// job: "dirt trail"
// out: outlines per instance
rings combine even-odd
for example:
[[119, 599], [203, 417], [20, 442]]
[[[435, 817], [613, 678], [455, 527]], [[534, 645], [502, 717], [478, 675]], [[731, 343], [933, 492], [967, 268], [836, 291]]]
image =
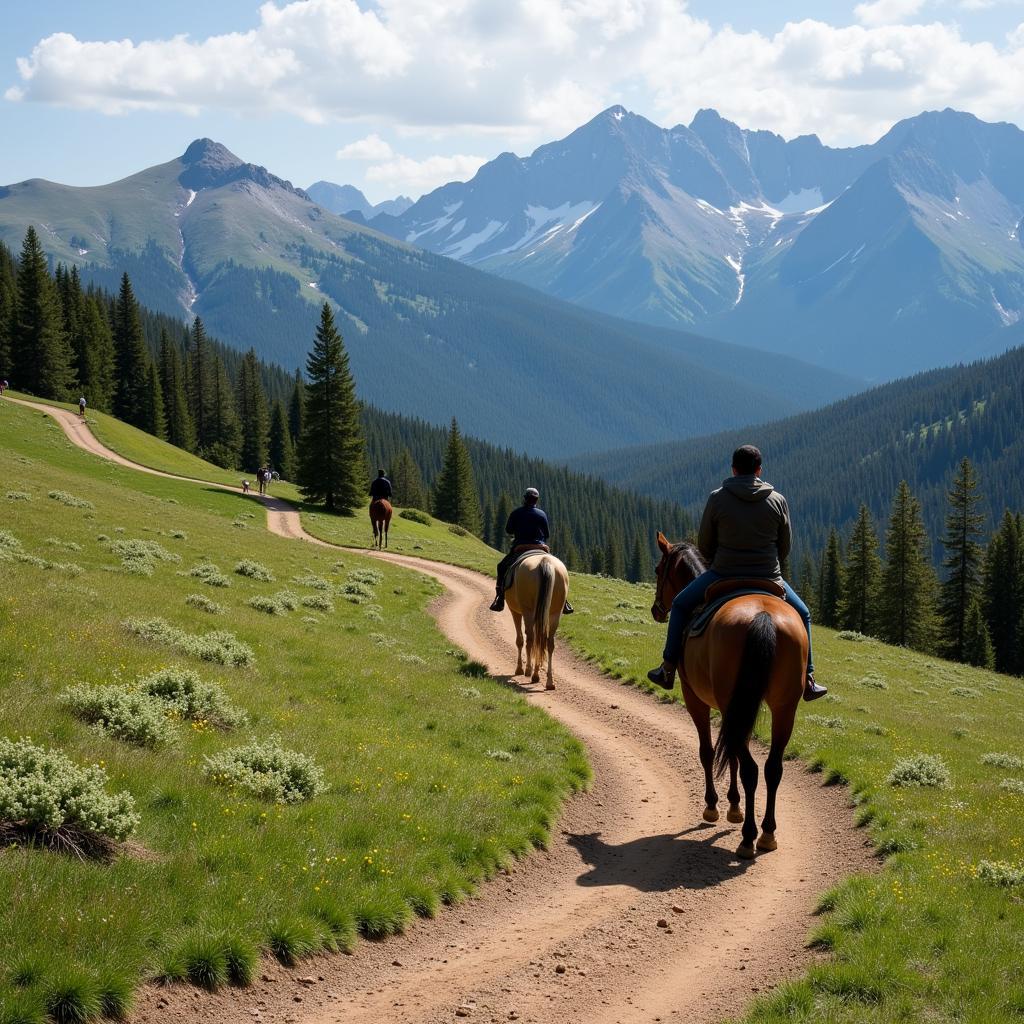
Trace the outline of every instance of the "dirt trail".
[[[432, 610], [447, 637], [569, 727], [586, 745], [596, 778], [590, 791], [570, 800], [554, 832], [550, 851], [535, 853], [483, 887], [476, 898], [385, 943], [362, 943], [351, 957], [319, 957], [290, 972], [269, 964], [254, 988], [211, 995], [187, 988], [143, 991], [137, 1021], [209, 1019], [222, 1024], [257, 1021], [421, 1024], [467, 1016], [469, 1020], [555, 1022], [586, 1019], [589, 1024], [667, 1020], [711, 1022], [741, 1010], [755, 994], [800, 971], [812, 957], [803, 947], [816, 894], [854, 871], [869, 869], [873, 858], [863, 835], [853, 828], [845, 789], [826, 787], [795, 763], [788, 763], [779, 798], [779, 850], [744, 863], [734, 857], [739, 827], [701, 822], [703, 784], [692, 726], [681, 707], [662, 705], [599, 674], [558, 645], [555, 661], [556, 692], [508, 678], [516, 660], [510, 619], [486, 611], [493, 584], [477, 572], [385, 552], [380, 558], [435, 577], [446, 589]], [[303, 531], [297, 511], [281, 499], [266, 498], [269, 531], [281, 536], [323, 544]], [[35, 406], [56, 416], [75, 443], [125, 465], [132, 463], [103, 449], [73, 413]]]

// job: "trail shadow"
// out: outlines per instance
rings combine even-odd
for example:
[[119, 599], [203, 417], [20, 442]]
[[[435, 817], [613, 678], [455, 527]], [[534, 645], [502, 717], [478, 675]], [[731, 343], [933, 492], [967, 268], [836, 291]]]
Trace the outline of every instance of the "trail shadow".
[[[587, 887], [625, 885], [643, 892], [664, 892], [680, 888], [698, 890], [718, 885], [745, 872], [753, 862], [738, 860], [732, 847], [740, 841], [739, 829], [727, 829], [712, 825], [698, 825], [678, 833], [647, 836], [618, 845], [605, 842], [598, 832], [566, 835], [567, 843], [576, 849], [589, 869], [577, 878], [578, 885]], [[717, 844], [717, 840], [729, 836], [727, 848]], [[703, 832], [702, 838], [686, 838], [690, 833]]]

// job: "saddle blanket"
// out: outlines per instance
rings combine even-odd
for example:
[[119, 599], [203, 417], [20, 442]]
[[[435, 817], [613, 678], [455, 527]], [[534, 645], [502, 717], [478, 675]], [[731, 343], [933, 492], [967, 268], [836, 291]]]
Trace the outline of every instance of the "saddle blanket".
[[760, 596], [772, 596], [784, 601], [776, 590], [750, 588], [733, 591], [716, 598], [697, 609], [691, 621], [687, 637], [697, 637], [703, 634], [711, 620], [720, 608], [727, 603], [739, 597], [755, 595]]
[[503, 583], [503, 589], [507, 590], [511, 588], [514, 578], [516, 572], [523, 560], [530, 556], [545, 553], [539, 549], [530, 549], [519, 554], [506, 572]]

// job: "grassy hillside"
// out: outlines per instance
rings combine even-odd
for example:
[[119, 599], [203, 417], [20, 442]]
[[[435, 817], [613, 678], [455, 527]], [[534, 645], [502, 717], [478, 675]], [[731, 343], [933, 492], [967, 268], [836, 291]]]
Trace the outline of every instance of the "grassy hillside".
[[[108, 791], [130, 793], [140, 820], [131, 844], [112, 863], [22, 844], [8, 831], [0, 870], [0, 1021], [42, 1020], [44, 1008], [74, 1005], [92, 1017], [100, 997], [115, 1011], [141, 977], [187, 977], [210, 985], [252, 967], [257, 947], [274, 947], [283, 958], [401, 929], [413, 914], [431, 914], [441, 901], [458, 899], [508, 858], [544, 841], [562, 797], [587, 777], [581, 747], [562, 729], [453, 653], [423, 609], [438, 588], [416, 574], [268, 536], [258, 504], [229, 492], [152, 477], [102, 462], [75, 449], [47, 416], [0, 402], [4, 591], [0, 599], [0, 739], [24, 738], [106, 771]], [[128, 720], [156, 730], [156, 746], [136, 746], [77, 719], [61, 699], [73, 685], [128, 688], [163, 667], [195, 671], [247, 717], [230, 732], [216, 727], [211, 716]], [[205, 774], [205, 758], [275, 736], [283, 747], [311, 757], [329, 787], [308, 802], [280, 805]], [[274, 579], [265, 581], [233, 571], [246, 560], [258, 562]], [[124, 623], [155, 618], [166, 620], [138, 637]], [[226, 586], [207, 570], [192, 570], [213, 561]], [[212, 645], [213, 630], [233, 634]]]

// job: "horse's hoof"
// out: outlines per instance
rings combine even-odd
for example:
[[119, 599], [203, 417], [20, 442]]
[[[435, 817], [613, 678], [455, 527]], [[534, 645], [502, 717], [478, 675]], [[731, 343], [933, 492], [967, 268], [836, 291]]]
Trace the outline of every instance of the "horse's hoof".
[[710, 806], [706, 806], [703, 812], [703, 821], [710, 823], [718, 822], [720, 815], [717, 807]]
[[738, 805], [730, 806], [730, 807], [727, 813], [727, 821], [731, 823], [742, 823], [744, 820], [744, 814]]
[[531, 683], [534, 684], [539, 684], [540, 680], [540, 679], [539, 675], [535, 675], [531, 676]]
[[755, 858], [755, 850], [754, 846], [742, 842], [736, 850], [736, 856], [741, 859], [746, 860], [751, 860]]
[[764, 852], [769, 852], [777, 850], [778, 845], [773, 833], [763, 832], [756, 843], [756, 850]]
[[549, 691], [555, 690], [555, 683], [549, 680], [546, 684], [545, 689]]

